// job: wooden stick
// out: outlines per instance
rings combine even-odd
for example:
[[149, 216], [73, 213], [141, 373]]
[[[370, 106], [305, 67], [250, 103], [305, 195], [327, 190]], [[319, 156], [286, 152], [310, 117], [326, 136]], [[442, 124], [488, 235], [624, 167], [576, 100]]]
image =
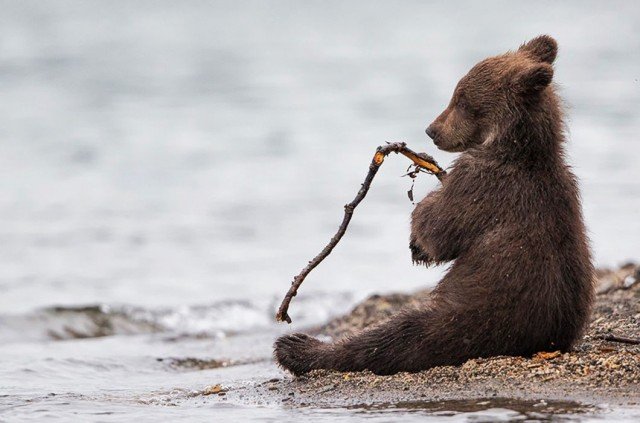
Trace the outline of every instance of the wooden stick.
[[638, 339], [623, 337], [612, 335], [605, 335], [600, 337], [600, 339], [611, 342], [615, 342], [628, 344], [633, 345], [640, 345], [640, 339]]
[[402, 154], [411, 160], [416, 168], [416, 172], [423, 171], [435, 175], [440, 181], [447, 174], [437, 163], [433, 158], [425, 153], [417, 153], [407, 147], [404, 142], [395, 142], [378, 147], [370, 165], [368, 173], [356, 196], [353, 201], [344, 206], [344, 216], [337, 232], [319, 254], [311, 260], [293, 280], [290, 288], [286, 294], [280, 306], [276, 315], [276, 321], [291, 323], [291, 319], [287, 312], [291, 301], [308, 274], [330, 254], [333, 249], [338, 243], [346, 231], [356, 207], [365, 197], [375, 176], [386, 156], [393, 152]]

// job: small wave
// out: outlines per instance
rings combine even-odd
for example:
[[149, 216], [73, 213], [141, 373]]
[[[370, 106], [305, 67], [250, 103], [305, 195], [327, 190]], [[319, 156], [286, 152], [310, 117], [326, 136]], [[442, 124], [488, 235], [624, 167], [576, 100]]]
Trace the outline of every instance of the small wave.
[[204, 306], [152, 309], [123, 305], [115, 306], [102, 304], [72, 307], [62, 306], [51, 307], [38, 310], [32, 313], [22, 315], [0, 316], [0, 340], [5, 342], [28, 341], [50, 339], [57, 340], [91, 338], [116, 335], [127, 335], [151, 333], [166, 333], [174, 337], [216, 337], [228, 335], [239, 328], [246, 330], [259, 325], [264, 326], [267, 322], [266, 312], [249, 303], [237, 302], [224, 302]]
[[[276, 305], [274, 301], [268, 301], [263, 304], [258, 304], [248, 301], [237, 301], [229, 300], [206, 305], [199, 305], [150, 309], [136, 306], [96, 304], [81, 306], [57, 306], [40, 309], [30, 313], [19, 315], [0, 315], [0, 342], [13, 342], [47, 340], [60, 340], [90, 338], [109, 336], [160, 333], [166, 334], [166, 341], [179, 340], [185, 338], [206, 338], [230, 336], [237, 333], [263, 329], [276, 326], [273, 318]], [[351, 301], [350, 295], [317, 295], [299, 298], [297, 302], [299, 313], [296, 320], [303, 325], [311, 325], [324, 321], [334, 313], [345, 311]]]

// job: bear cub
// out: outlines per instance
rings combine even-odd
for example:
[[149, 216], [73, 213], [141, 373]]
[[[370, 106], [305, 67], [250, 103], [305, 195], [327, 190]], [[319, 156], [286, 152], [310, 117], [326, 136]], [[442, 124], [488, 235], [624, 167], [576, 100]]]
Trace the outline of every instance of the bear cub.
[[434, 366], [463, 364], [468, 359], [501, 355], [528, 356], [540, 351], [570, 350], [582, 334], [588, 321], [594, 294], [594, 272], [584, 225], [576, 179], [565, 161], [563, 117], [560, 100], [552, 83], [558, 43], [544, 34], [524, 44], [516, 51], [485, 59], [474, 66], [459, 82], [447, 107], [425, 131], [439, 149], [461, 153], [439, 189], [428, 194], [412, 212], [410, 247], [414, 263], [429, 265], [452, 262], [447, 273], [423, 304], [403, 310], [391, 318], [358, 334], [328, 344], [303, 334], [286, 335], [276, 341], [274, 355], [279, 365], [298, 376], [317, 368], [350, 371], [369, 370], [377, 374], [420, 371]]

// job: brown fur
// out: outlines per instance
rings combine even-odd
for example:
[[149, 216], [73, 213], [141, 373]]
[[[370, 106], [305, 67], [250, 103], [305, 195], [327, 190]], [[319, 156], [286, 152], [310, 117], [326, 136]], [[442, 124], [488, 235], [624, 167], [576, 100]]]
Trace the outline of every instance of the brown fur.
[[380, 325], [334, 343], [325, 343], [303, 334], [283, 336], [275, 343], [275, 357], [281, 366], [297, 375], [319, 368], [347, 371], [370, 370], [380, 375], [404, 371], [414, 372], [440, 365], [458, 365], [471, 358], [501, 355], [531, 355], [537, 351], [569, 350], [585, 329], [593, 299], [594, 273], [582, 218], [577, 182], [564, 160], [563, 119], [559, 99], [551, 83], [557, 44], [550, 36], [539, 36], [513, 52], [482, 60], [458, 83], [448, 108], [428, 127], [427, 132], [440, 149], [462, 152], [441, 187], [422, 200], [412, 214], [410, 247], [414, 261], [428, 265], [455, 261], [423, 307], [408, 309]]

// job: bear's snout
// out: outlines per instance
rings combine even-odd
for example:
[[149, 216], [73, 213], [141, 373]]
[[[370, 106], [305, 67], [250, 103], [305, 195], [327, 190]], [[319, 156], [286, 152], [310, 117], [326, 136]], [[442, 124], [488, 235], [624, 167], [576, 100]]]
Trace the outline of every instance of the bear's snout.
[[434, 126], [434, 124], [432, 124], [428, 126], [425, 131], [428, 136], [434, 141], [436, 141], [437, 136], [438, 132]]

